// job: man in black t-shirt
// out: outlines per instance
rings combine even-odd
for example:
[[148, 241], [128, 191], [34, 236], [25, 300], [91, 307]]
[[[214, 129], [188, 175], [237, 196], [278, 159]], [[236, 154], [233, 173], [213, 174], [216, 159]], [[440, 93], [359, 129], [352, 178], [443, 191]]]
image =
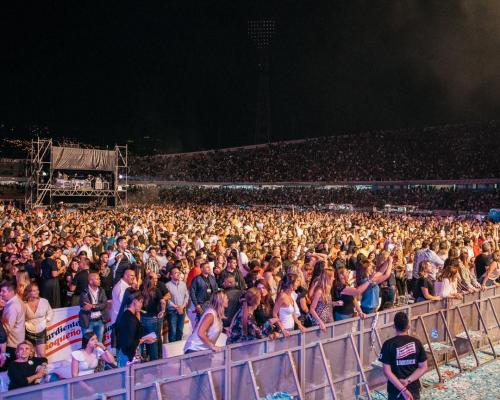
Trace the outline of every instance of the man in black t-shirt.
[[482, 253], [476, 257], [475, 262], [476, 276], [479, 283], [484, 284], [482, 277], [486, 272], [491, 263], [492, 263], [491, 248], [489, 243], [482, 243]]
[[71, 305], [76, 306], [80, 304], [80, 297], [83, 292], [87, 290], [89, 283], [90, 262], [88, 258], [82, 256], [79, 263], [79, 270], [73, 279], [73, 284], [71, 288], [74, 294], [71, 300]]
[[384, 373], [388, 379], [387, 389], [388, 391], [388, 400], [404, 399], [405, 400], [420, 400], [420, 384], [419, 379], [427, 370], [426, 354], [421, 342], [417, 339], [408, 335], [409, 325], [408, 316], [403, 312], [398, 312], [394, 318], [394, 323], [396, 331], [396, 336], [384, 342], [379, 359], [383, 364]]

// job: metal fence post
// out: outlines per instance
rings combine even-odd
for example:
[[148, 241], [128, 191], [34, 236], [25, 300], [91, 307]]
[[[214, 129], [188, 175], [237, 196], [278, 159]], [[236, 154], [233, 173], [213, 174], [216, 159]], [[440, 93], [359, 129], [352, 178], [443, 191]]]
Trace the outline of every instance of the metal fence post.
[[358, 365], [358, 388], [360, 395], [361, 393], [362, 379], [363, 361], [362, 356], [363, 358], [363, 347], [364, 349], [363, 342], [363, 330], [364, 324], [363, 326], [363, 321], [358, 315], [358, 341], [357, 339], [358, 348], [357, 350], [361, 357], [361, 361]]
[[305, 333], [300, 332], [300, 379], [299, 377], [302, 396], [304, 399], [306, 396], [306, 350], [305, 337]]
[[129, 400], [133, 400], [135, 397], [134, 387], [133, 378], [132, 365], [130, 365], [125, 367], [125, 384], [127, 391], [127, 396], [126, 396]]
[[226, 345], [225, 352], [225, 390], [224, 399], [227, 400], [231, 399], [231, 394], [232, 388], [231, 390], [232, 378], [232, 370], [231, 351], [231, 347]]

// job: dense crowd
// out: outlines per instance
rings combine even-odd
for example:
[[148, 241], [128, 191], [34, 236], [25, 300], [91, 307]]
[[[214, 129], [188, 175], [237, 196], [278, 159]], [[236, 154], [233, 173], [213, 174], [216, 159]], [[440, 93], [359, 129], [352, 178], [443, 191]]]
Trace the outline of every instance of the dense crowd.
[[[288, 186], [273, 188], [254, 188], [250, 189], [221, 187], [217, 188], [189, 186], [177, 186], [175, 187], [164, 187], [158, 194], [161, 201], [182, 204], [189, 202], [195, 202], [199, 204], [240, 205], [283, 205], [312, 206], [327, 205], [331, 203], [338, 204], [351, 204], [356, 207], [367, 208], [377, 207], [382, 210], [386, 204], [397, 205], [411, 205], [423, 210], [479, 211], [484, 212], [500, 205], [500, 189], [468, 190], [440, 189], [420, 187], [416, 188], [392, 190], [386, 189], [371, 190], [350, 188], [332, 189], [327, 189], [319, 187], [294, 187]], [[158, 200], [157, 196], [154, 201]]]
[[157, 177], [166, 180], [209, 182], [277, 182], [318, 181], [322, 182], [345, 181], [374, 181], [419, 179], [426, 180], [435, 179], [498, 178], [500, 174], [500, 163], [498, 159], [500, 148], [499, 134], [500, 126], [496, 121], [485, 124], [452, 125], [420, 129], [406, 129], [327, 137], [238, 149], [233, 151], [222, 150], [176, 155], [154, 155], [134, 158], [131, 163], [131, 176]]
[[[182, 205], [132, 207], [125, 213], [118, 210], [34, 210], [27, 213], [11, 207], [0, 209], [0, 307], [3, 313], [0, 328], [0, 366], [8, 371], [11, 389], [58, 378], [48, 373], [45, 349], [46, 329], [55, 308], [70, 305], [80, 306], [79, 322], [83, 333], [82, 349], [72, 352], [71, 373], [76, 376], [131, 363], [162, 358], [162, 341], [174, 342], [182, 339], [185, 317], [189, 318], [194, 329], [183, 347], [186, 353], [203, 350], [221, 351], [216, 341], [225, 330], [228, 344], [265, 337], [272, 339], [314, 325], [323, 330], [328, 323], [385, 309], [413, 297], [414, 301], [460, 298], [463, 293], [482, 290], [485, 286], [500, 285], [499, 225], [488, 222], [466, 221], [455, 218], [394, 216], [354, 212], [341, 214], [324, 211], [299, 211], [187, 204]], [[103, 345], [104, 322], [110, 319], [113, 324], [113, 351]]]

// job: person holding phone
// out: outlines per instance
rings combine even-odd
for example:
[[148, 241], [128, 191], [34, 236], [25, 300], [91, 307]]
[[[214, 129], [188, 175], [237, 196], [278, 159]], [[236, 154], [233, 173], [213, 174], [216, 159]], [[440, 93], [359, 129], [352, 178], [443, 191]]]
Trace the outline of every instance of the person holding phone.
[[116, 321], [117, 345], [117, 361], [118, 367], [123, 367], [134, 360], [138, 346], [143, 343], [152, 344], [158, 340], [152, 336], [144, 337], [144, 331], [140, 319], [141, 310], [143, 306], [143, 295], [139, 290], [130, 288], [128, 297], [125, 300], [125, 310]]
[[379, 304], [380, 290], [379, 284], [387, 280], [390, 276], [392, 269], [392, 258], [390, 255], [383, 264], [378, 272], [374, 271], [372, 262], [368, 259], [363, 260], [362, 265], [362, 277], [359, 288], [363, 287], [365, 282], [369, 282], [369, 285], [363, 289], [361, 296], [361, 308], [364, 314], [376, 313]]
[[115, 365], [115, 359], [111, 353], [102, 343], [98, 341], [97, 335], [94, 332], [90, 331], [83, 335], [82, 342], [82, 348], [79, 350], [72, 351], [72, 358], [71, 369], [72, 377], [74, 377], [91, 374], [95, 371], [101, 358], [110, 365]]

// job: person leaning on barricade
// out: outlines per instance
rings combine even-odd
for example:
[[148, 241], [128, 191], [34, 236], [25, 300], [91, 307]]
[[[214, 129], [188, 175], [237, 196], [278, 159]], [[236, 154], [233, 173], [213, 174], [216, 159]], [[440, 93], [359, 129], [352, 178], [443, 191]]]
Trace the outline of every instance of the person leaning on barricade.
[[282, 332], [285, 336], [288, 336], [290, 331], [294, 331], [296, 326], [301, 332], [305, 332], [305, 328], [299, 319], [300, 311], [296, 301], [297, 296], [295, 292], [299, 286], [300, 282], [297, 274], [287, 274], [280, 283], [278, 293], [275, 304], [273, 308], [273, 319], [279, 319]]
[[435, 290], [434, 283], [429, 275], [432, 270], [432, 264], [428, 261], [425, 260], [420, 263], [419, 272], [419, 277], [416, 282], [414, 286], [413, 294], [416, 302], [420, 302], [428, 300], [432, 300], [436, 301], [441, 300], [441, 297], [435, 295]]
[[388, 279], [392, 270], [392, 258], [390, 255], [378, 272], [374, 271], [372, 262], [368, 259], [363, 260], [362, 265], [362, 278], [360, 282], [360, 286], [367, 282], [371, 283], [364, 290], [361, 295], [361, 308], [364, 314], [370, 314], [376, 312], [378, 308], [380, 289], [379, 284]]
[[339, 300], [333, 303], [331, 294], [334, 281], [334, 270], [328, 266], [322, 272], [314, 289], [311, 304], [309, 311], [311, 316], [313, 326], [318, 326], [323, 331], [327, 330], [325, 325], [334, 321], [334, 314], [333, 307], [343, 305], [343, 301]]
[[194, 328], [192, 333], [187, 340], [184, 347], [184, 353], [187, 354], [194, 352], [206, 350], [211, 350], [218, 353], [224, 349], [216, 344], [223, 329], [223, 320], [225, 317], [224, 313], [225, 309], [228, 305], [228, 296], [222, 291], [218, 291], [212, 294], [209, 302], [199, 321]]
[[492, 261], [481, 278], [482, 282], [485, 287], [492, 286], [500, 286], [500, 282], [498, 282], [500, 277], [500, 250], [496, 250], [492, 255]]
[[349, 271], [344, 267], [340, 267], [335, 271], [336, 275], [335, 283], [332, 289], [332, 297], [337, 303], [334, 309], [334, 319], [337, 321], [348, 319], [354, 317], [354, 310], [356, 310], [358, 316], [363, 319], [365, 315], [362, 310], [357, 299], [368, 287], [371, 284], [368, 280], [356, 288], [349, 285]]
[[460, 280], [459, 269], [460, 265], [460, 261], [458, 257], [456, 257], [451, 259], [447, 259], [444, 267], [438, 279], [437, 287], [440, 289], [436, 291], [442, 298], [455, 299], [462, 299], [463, 295], [460, 291], [459, 284]]

